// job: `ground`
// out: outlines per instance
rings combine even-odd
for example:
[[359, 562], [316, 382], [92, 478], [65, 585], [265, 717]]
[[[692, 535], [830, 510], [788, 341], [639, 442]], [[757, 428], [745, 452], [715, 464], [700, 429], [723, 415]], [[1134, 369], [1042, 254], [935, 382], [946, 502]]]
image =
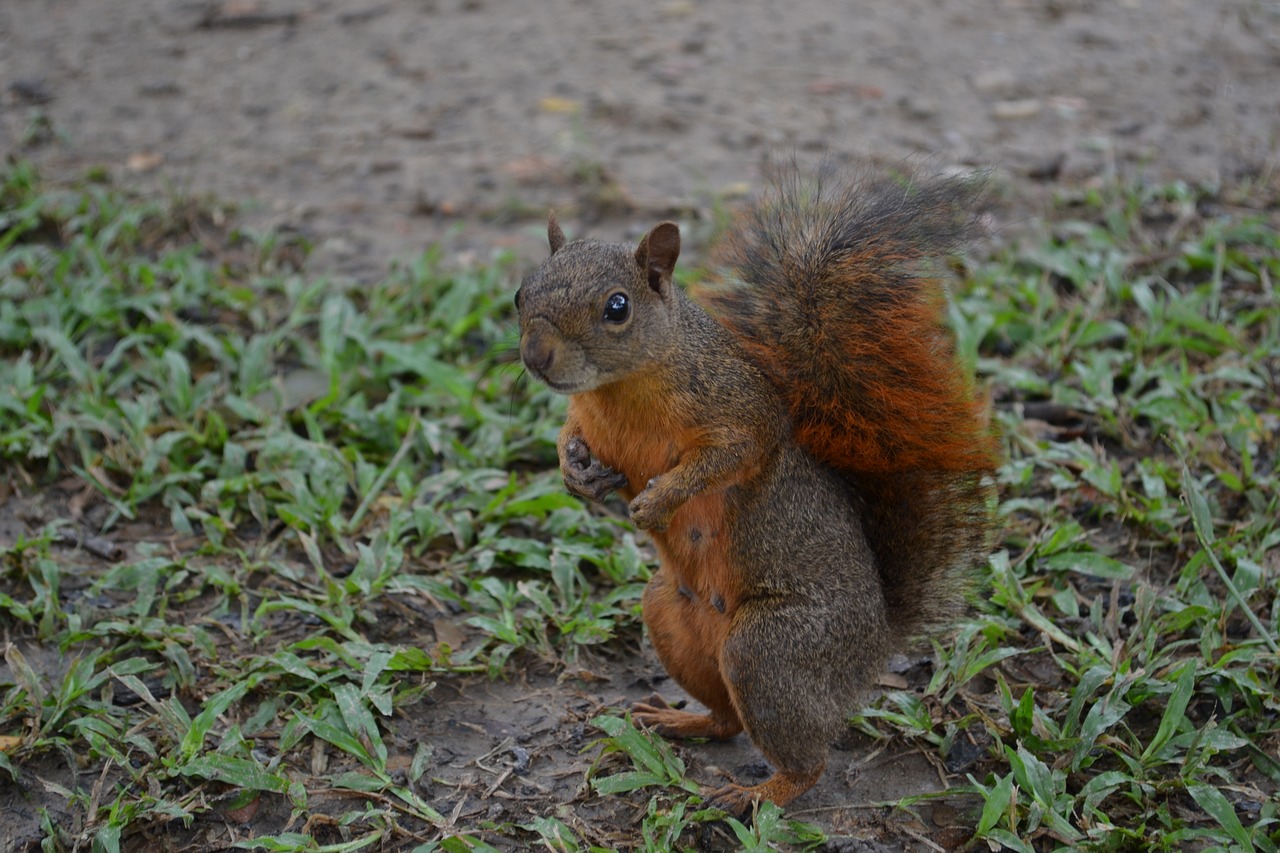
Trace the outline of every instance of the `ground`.
[[535, 222], [556, 206], [570, 231], [615, 237], [661, 216], [695, 217], [757, 185], [766, 159], [818, 153], [883, 163], [927, 156], [939, 165], [996, 168], [1017, 185], [1075, 183], [1119, 173], [1218, 185], [1274, 168], [1280, 129], [1280, 7], [1268, 0], [1203, 3], [1186, 0], [915, 0], [892, 4], [711, 0], [628, 5], [555, 0], [517, 11], [491, 0], [432, 0], [362, 3], [129, 0], [106, 10], [91, 0], [11, 0], [0, 13], [0, 80], [5, 80], [0, 146], [66, 174], [97, 165], [130, 182], [255, 203], [255, 223], [299, 230], [319, 244], [316, 260], [366, 274], [432, 243], [485, 260], [499, 247], [542, 248]]
[[[922, 160], [941, 170], [982, 168], [993, 175], [995, 235], [1024, 227], [1055, 193], [1137, 179], [1214, 187], [1271, 179], [1280, 147], [1280, 6], [1269, 0], [949, 0], [853, 5], [837, 0], [694, 0], [647, 4], [558, 0], [518, 6], [489, 0], [361, 2], [7, 0], [0, 10], [0, 152], [35, 163], [47, 179], [69, 179], [96, 170], [141, 193], [210, 196], [236, 204], [235, 222], [310, 242], [307, 273], [370, 281], [434, 243], [445, 266], [464, 268], [511, 251], [523, 265], [545, 253], [544, 211], [555, 207], [570, 234], [632, 239], [660, 218], [674, 218], [704, 237], [722, 209], [758, 188], [769, 161], [794, 157], [882, 167]], [[405, 773], [420, 743], [434, 746], [421, 795], [460, 827], [556, 814], [595, 825], [583, 836], [624, 846], [644, 804], [597, 797], [571, 818], [555, 807], [581, 797], [595, 715], [657, 690], [679, 696], [635, 631], [602, 655], [576, 658], [572, 669], [533, 660], [502, 677], [447, 675], [388, 737], [388, 772]], [[835, 752], [823, 780], [787, 814], [860, 839], [844, 849], [937, 848], [958, 816], [947, 806], [891, 816], [873, 803], [939, 790], [977, 761], [958, 746], [948, 757], [853, 736]], [[69, 512], [86, 531], [102, 523], [110, 509], [70, 482], [0, 506], [0, 540], [8, 548]], [[261, 813], [219, 811], [207, 827], [153, 826], [124, 846], [184, 844], [197, 851], [286, 826], [289, 806], [280, 795], [261, 799]], [[426, 611], [378, 610], [379, 641], [465, 646], [475, 627], [429, 598]], [[139, 559], [138, 543], [178, 542], [160, 509], [140, 520], [114, 526], [101, 554], [52, 546], [67, 564]], [[748, 741], [681, 748], [690, 776], [703, 784], [764, 771]], [[34, 849], [44, 832], [36, 804], [52, 808], [54, 823], [71, 816], [11, 786], [0, 801], [11, 817], [0, 822], [5, 849]], [[885, 679], [893, 687], [917, 686], [930, 677], [928, 660], [903, 659]], [[69, 786], [66, 763], [55, 754], [30, 773]], [[42, 673], [59, 673], [58, 657], [31, 643], [26, 655]], [[321, 744], [309, 769], [315, 776], [332, 772]], [[302, 630], [278, 613], [271, 631]]]

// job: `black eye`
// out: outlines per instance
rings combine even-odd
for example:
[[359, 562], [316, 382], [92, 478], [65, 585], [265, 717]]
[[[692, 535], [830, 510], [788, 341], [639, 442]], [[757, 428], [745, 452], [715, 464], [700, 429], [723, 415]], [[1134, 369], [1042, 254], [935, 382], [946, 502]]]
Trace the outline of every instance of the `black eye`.
[[613, 294], [607, 299], [603, 318], [610, 323], [624, 323], [628, 318], [630, 313], [629, 300], [626, 294], [620, 292]]
[[514, 303], [517, 310], [519, 310], [521, 301], [521, 289], [517, 289], [514, 295]]

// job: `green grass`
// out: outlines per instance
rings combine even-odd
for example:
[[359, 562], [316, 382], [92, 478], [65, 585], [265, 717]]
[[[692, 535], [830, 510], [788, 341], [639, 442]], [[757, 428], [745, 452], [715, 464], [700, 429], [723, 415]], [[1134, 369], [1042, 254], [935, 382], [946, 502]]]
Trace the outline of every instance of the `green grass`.
[[[977, 833], [1013, 849], [1276, 849], [1280, 830], [1275, 822], [1280, 779], [1276, 642], [1280, 615], [1280, 493], [1277, 486], [1280, 415], [1280, 245], [1274, 201], [1267, 221], [1177, 186], [1082, 198], [1047, 244], [979, 266], [953, 314], [968, 350], [995, 388], [1010, 457], [1002, 472], [1006, 550], [996, 555], [981, 616], [947, 649], [925, 699], [929, 709], [910, 722], [942, 748], [965, 732], [989, 742], [997, 766], [969, 782], [986, 799]], [[1019, 400], [1056, 403], [1060, 427], [1028, 419], [1019, 412]], [[897, 717], [868, 715], [865, 726], [902, 727]], [[970, 678], [996, 658], [1003, 662], [975, 684]], [[911, 697], [889, 697], [888, 706], [909, 705]]]
[[[515, 652], [573, 661], [579, 650], [636, 630], [639, 592], [648, 570], [631, 540], [615, 548], [616, 529], [566, 496], [553, 470], [557, 402], [544, 392], [513, 389], [514, 374], [490, 363], [507, 330], [509, 264], [449, 278], [430, 253], [371, 287], [304, 278], [289, 266], [290, 248], [265, 237], [226, 233], [212, 254], [192, 238], [202, 212], [131, 200], [104, 186], [47, 191], [20, 165], [3, 174], [0, 252], [0, 445], [15, 486], [72, 481], [105, 507], [96, 520], [107, 536], [135, 521], [151, 523], [155, 541], [138, 545], [143, 558], [110, 565], [64, 558], [61, 520], [4, 550], [1, 607], [6, 630], [75, 660], [66, 674], [41, 672], [25, 663], [20, 644], [8, 646], [2, 726], [17, 742], [0, 754], [0, 764], [18, 781], [23, 762], [44, 752], [84, 753], [112, 768], [110, 791], [87, 803], [80, 836], [112, 850], [131, 826], [193, 815], [249, 790], [285, 794], [304, 816], [309, 793], [286, 768], [317, 737], [354, 760], [355, 770], [332, 779], [332, 786], [382, 794], [393, 802], [381, 823], [361, 817], [369, 841], [398, 832], [390, 817], [404, 813], [432, 826], [445, 819], [388, 773], [384, 725], [428, 693], [437, 674], [487, 671], [500, 676]], [[371, 639], [377, 612], [390, 597], [412, 596], [466, 613], [485, 638], [464, 650]], [[256, 745], [266, 738], [276, 750], [266, 759]], [[70, 833], [55, 831], [56, 845], [76, 843]], [[290, 837], [281, 849], [310, 845]]]
[[[46, 849], [127, 849], [135, 834], [249, 807], [258, 796], [283, 798], [296, 817], [285, 830], [240, 842], [259, 850], [503, 849], [517, 843], [579, 851], [612, 846], [562, 812], [529, 821], [456, 823], [420, 794], [431, 744], [397, 757], [390, 735], [447, 677], [476, 673], [511, 679], [533, 663], [567, 671], [636, 646], [647, 553], [626, 526], [567, 497], [553, 466], [563, 404], [500, 357], [514, 345], [510, 297], [519, 271], [509, 259], [457, 274], [430, 252], [372, 284], [324, 279], [297, 269], [305, 248], [275, 236], [229, 232], [212, 206], [130, 198], [101, 183], [52, 188], [21, 163], [0, 171], [0, 451], [7, 473], [2, 487], [43, 512], [39, 532], [0, 548], [0, 622], [8, 638], [0, 690], [0, 772], [24, 787], [50, 759], [93, 771], [64, 786], [70, 818], [46, 817]], [[1009, 455], [1001, 476], [1003, 534], [973, 619], [938, 646], [927, 688], [888, 693], [852, 720], [868, 736], [906, 742], [945, 763], [976, 749], [946, 795], [975, 832], [976, 849], [1277, 849], [1280, 706], [1276, 646], [1280, 633], [1280, 491], [1276, 487], [1280, 422], [1280, 213], [1260, 190], [1227, 198], [1175, 187], [1111, 189], [1060, 201], [1042, 238], [971, 261], [951, 309], [963, 352], [990, 386]], [[596, 719], [592, 797], [639, 802], [629, 845], [652, 851], [691, 846], [707, 820], [676, 751], [612, 715]], [[731, 823], [725, 836], [742, 849], [814, 846], [821, 833], [769, 807], [749, 826]], [[467, 642], [390, 628], [408, 602], [460, 620]], [[126, 559], [110, 563], [66, 547], [84, 529], [136, 543]], [[306, 772], [318, 747], [338, 757], [321, 776]], [[345, 811], [315, 805], [330, 791], [350, 792]], [[936, 796], [897, 802], [899, 809], [927, 808]]]

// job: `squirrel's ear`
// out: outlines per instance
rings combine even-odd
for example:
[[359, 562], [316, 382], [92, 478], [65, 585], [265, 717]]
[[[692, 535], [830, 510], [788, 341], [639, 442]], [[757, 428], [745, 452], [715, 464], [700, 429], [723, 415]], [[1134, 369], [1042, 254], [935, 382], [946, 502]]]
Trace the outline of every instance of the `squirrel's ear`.
[[661, 294], [665, 285], [670, 282], [679, 253], [681, 240], [678, 226], [674, 222], [666, 221], [655, 226], [641, 241], [637, 248], [635, 257], [638, 265], [646, 271], [650, 287]]
[[551, 254], [554, 255], [565, 243], [565, 236], [557, 220], [554, 210], [550, 210], [548, 217], [548, 237]]

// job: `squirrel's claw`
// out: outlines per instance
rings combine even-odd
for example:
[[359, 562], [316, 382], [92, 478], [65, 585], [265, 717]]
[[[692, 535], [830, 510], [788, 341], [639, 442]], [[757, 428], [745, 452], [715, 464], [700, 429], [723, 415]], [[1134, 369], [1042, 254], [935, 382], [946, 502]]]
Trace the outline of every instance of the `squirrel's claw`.
[[629, 509], [632, 522], [641, 529], [659, 532], [666, 530], [674, 513], [674, 509], [670, 509], [659, 504], [654, 498], [656, 491], [652, 486], [653, 480], [651, 485], [634, 498], [629, 505]]
[[647, 711], [664, 710], [672, 709], [680, 710], [687, 706], [687, 700], [679, 700], [674, 703], [670, 703], [663, 697], [656, 692], [651, 694], [643, 700], [632, 704], [632, 710], [643, 710]]
[[698, 716], [681, 710], [688, 704], [685, 700], [680, 700], [673, 704], [669, 703], [659, 694], [653, 692], [646, 699], [631, 704], [632, 720], [638, 724], [656, 731], [663, 736], [677, 736], [666, 721], [671, 718]]
[[585, 441], [574, 439], [566, 443], [562, 459], [562, 474], [566, 488], [574, 494], [600, 503], [611, 493], [627, 485], [628, 480], [624, 474], [606, 466], [591, 457], [590, 450]]
[[566, 468], [563, 472], [565, 486], [573, 494], [602, 503], [609, 494], [627, 485], [627, 477], [621, 473], [605, 466], [594, 460], [590, 465], [583, 469]]
[[572, 438], [565, 443], [562, 454], [562, 466], [566, 468], [586, 469], [592, 461], [590, 449], [586, 442], [580, 438]]
[[760, 798], [754, 789], [735, 784], [731, 784], [709, 792], [706, 796], [705, 801], [706, 806], [722, 810], [731, 816], [741, 821], [746, 822], [750, 819], [752, 812]]
[[723, 740], [734, 736], [742, 730], [741, 723], [735, 719], [726, 719], [710, 714], [704, 714], [681, 710], [685, 703], [680, 701], [673, 706], [655, 694], [646, 702], [638, 702], [631, 705], [632, 718], [634, 722], [667, 738], [706, 738], [714, 740]]
[[707, 796], [707, 801], [710, 806], [722, 809], [735, 817], [744, 820], [750, 816], [755, 804], [761, 800], [768, 800], [780, 806], [785, 806], [816, 784], [822, 773], [823, 765], [803, 771], [779, 771], [762, 783], [748, 787], [735, 784], [730, 784], [710, 792]]

